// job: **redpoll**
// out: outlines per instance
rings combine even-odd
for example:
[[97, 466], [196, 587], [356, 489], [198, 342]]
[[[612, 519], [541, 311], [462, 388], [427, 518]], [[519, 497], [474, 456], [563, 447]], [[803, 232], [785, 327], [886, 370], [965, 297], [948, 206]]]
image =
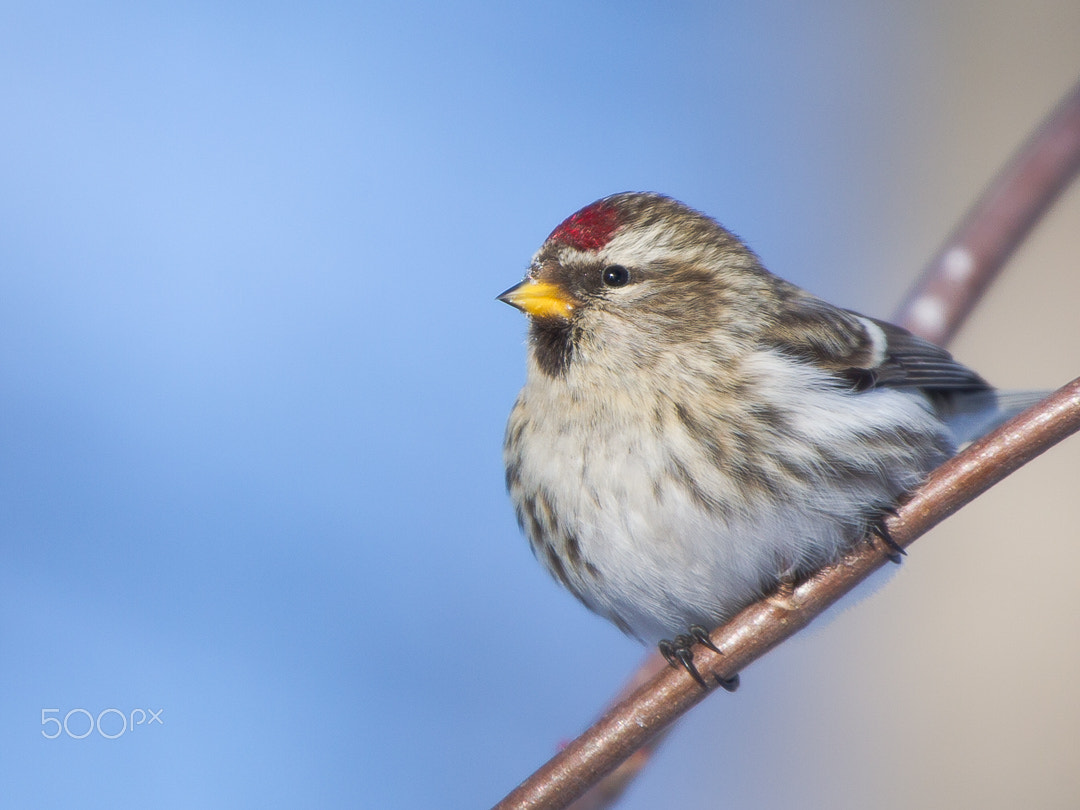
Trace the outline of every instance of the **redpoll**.
[[766, 271], [755, 254], [714, 220], [658, 194], [623, 193], [592, 203], [557, 226], [535, 256], [524, 280], [499, 297], [530, 317], [527, 379], [509, 418], [504, 451], [507, 485], [520, 523], [539, 561], [585, 605], [643, 641], [659, 642], [669, 661], [682, 663], [700, 681], [689, 647], [752, 601], [835, 560], [876, 526], [923, 477], [956, 449], [1006, 416], [989, 384], [942, 349], [893, 325], [832, 306]]

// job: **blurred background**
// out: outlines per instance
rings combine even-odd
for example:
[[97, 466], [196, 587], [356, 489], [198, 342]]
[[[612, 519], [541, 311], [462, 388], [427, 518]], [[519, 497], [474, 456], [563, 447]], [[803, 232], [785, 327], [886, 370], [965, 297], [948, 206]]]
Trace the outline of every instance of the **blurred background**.
[[[563, 217], [596, 198], [623, 189], [663, 191], [715, 216], [746, 239], [772, 270], [848, 308], [888, 318], [919, 269], [1005, 159], [1080, 75], [1080, 3], [1022, 3], [569, 3], [159, 4], [8, 3], [0, 7], [0, 787], [7, 807], [487, 807], [592, 720], [644, 655], [641, 647], [583, 609], [533, 561], [504, 494], [500, 452], [504, 419], [523, 379], [525, 319], [493, 297], [520, 278], [533, 251]], [[917, 544], [890, 586], [818, 630], [812, 629], [744, 672], [739, 694], [715, 696], [685, 719], [626, 797], [622, 807], [1075, 807], [1080, 805], [1078, 543], [1079, 439], [1031, 464]], [[1004, 388], [1052, 388], [1080, 374], [1080, 189], [1072, 189], [1023, 248], [953, 347], [958, 357]]]

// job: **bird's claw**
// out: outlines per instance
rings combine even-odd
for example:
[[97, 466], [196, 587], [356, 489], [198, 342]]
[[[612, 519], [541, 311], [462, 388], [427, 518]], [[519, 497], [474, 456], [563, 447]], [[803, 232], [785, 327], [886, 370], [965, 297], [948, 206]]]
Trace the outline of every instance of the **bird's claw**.
[[712, 641], [707, 629], [700, 625], [691, 625], [689, 628], [689, 635], [699, 643], [715, 652], [722, 654], [722, 652]]
[[739, 688], [740, 682], [740, 675], [737, 673], [727, 678], [722, 678], [714, 673], [714, 678], [720, 687], [729, 692], [734, 692]]
[[[707, 630], [699, 625], [694, 625], [689, 628], [688, 634], [677, 635], [673, 640], [661, 640], [658, 645], [659, 650], [670, 666], [677, 668], [681, 667], [687, 671], [701, 687], [708, 688], [707, 683], [694, 664], [692, 646], [696, 642], [718, 653], [723, 653], [712, 641]], [[728, 678], [722, 678], [714, 673], [713, 676], [719, 686], [730, 692], [734, 692], [738, 688], [740, 679], [738, 673]]]
[[868, 530], [870, 534], [878, 537], [886, 547], [886, 555], [893, 564], [900, 564], [908, 552], [891, 537], [885, 521], [888, 516], [894, 516], [898, 514], [895, 508], [887, 506], [881, 508], [881, 513], [870, 523]]
[[691, 647], [695, 640], [690, 636], [681, 634], [670, 640], [662, 640], [658, 646], [661, 653], [665, 658], [670, 666], [677, 668], [681, 666], [704, 688], [708, 686], [694, 663]]

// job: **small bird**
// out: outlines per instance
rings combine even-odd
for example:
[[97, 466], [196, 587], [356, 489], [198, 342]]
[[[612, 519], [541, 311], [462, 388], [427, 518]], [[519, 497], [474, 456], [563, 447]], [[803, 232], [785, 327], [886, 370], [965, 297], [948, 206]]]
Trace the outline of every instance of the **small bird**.
[[[524, 280], [498, 297], [530, 317], [526, 382], [509, 416], [504, 448], [506, 483], [520, 524], [540, 563], [586, 606], [645, 642], [657, 643], [672, 666], [682, 665], [704, 686], [690, 650], [695, 640], [713, 647], [706, 632], [785, 582], [795, 582], [837, 559], [871, 531], [884, 535], [883, 520], [930, 471], [963, 445], [1012, 414], [985, 380], [942, 349], [894, 325], [836, 307], [768, 272], [750, 248], [716, 221], [667, 196], [651, 193], [620, 193], [590, 204], [559, 224], [536, 253]], [[736, 679], [720, 684], [734, 690]]]

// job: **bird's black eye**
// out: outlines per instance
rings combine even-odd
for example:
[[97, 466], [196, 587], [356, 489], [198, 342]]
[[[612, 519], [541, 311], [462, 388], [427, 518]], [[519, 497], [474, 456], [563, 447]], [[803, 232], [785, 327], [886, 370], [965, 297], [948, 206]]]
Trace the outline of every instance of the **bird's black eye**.
[[620, 287], [626, 285], [629, 281], [630, 275], [628, 269], [621, 265], [611, 265], [604, 268], [602, 278], [605, 285], [612, 287]]

